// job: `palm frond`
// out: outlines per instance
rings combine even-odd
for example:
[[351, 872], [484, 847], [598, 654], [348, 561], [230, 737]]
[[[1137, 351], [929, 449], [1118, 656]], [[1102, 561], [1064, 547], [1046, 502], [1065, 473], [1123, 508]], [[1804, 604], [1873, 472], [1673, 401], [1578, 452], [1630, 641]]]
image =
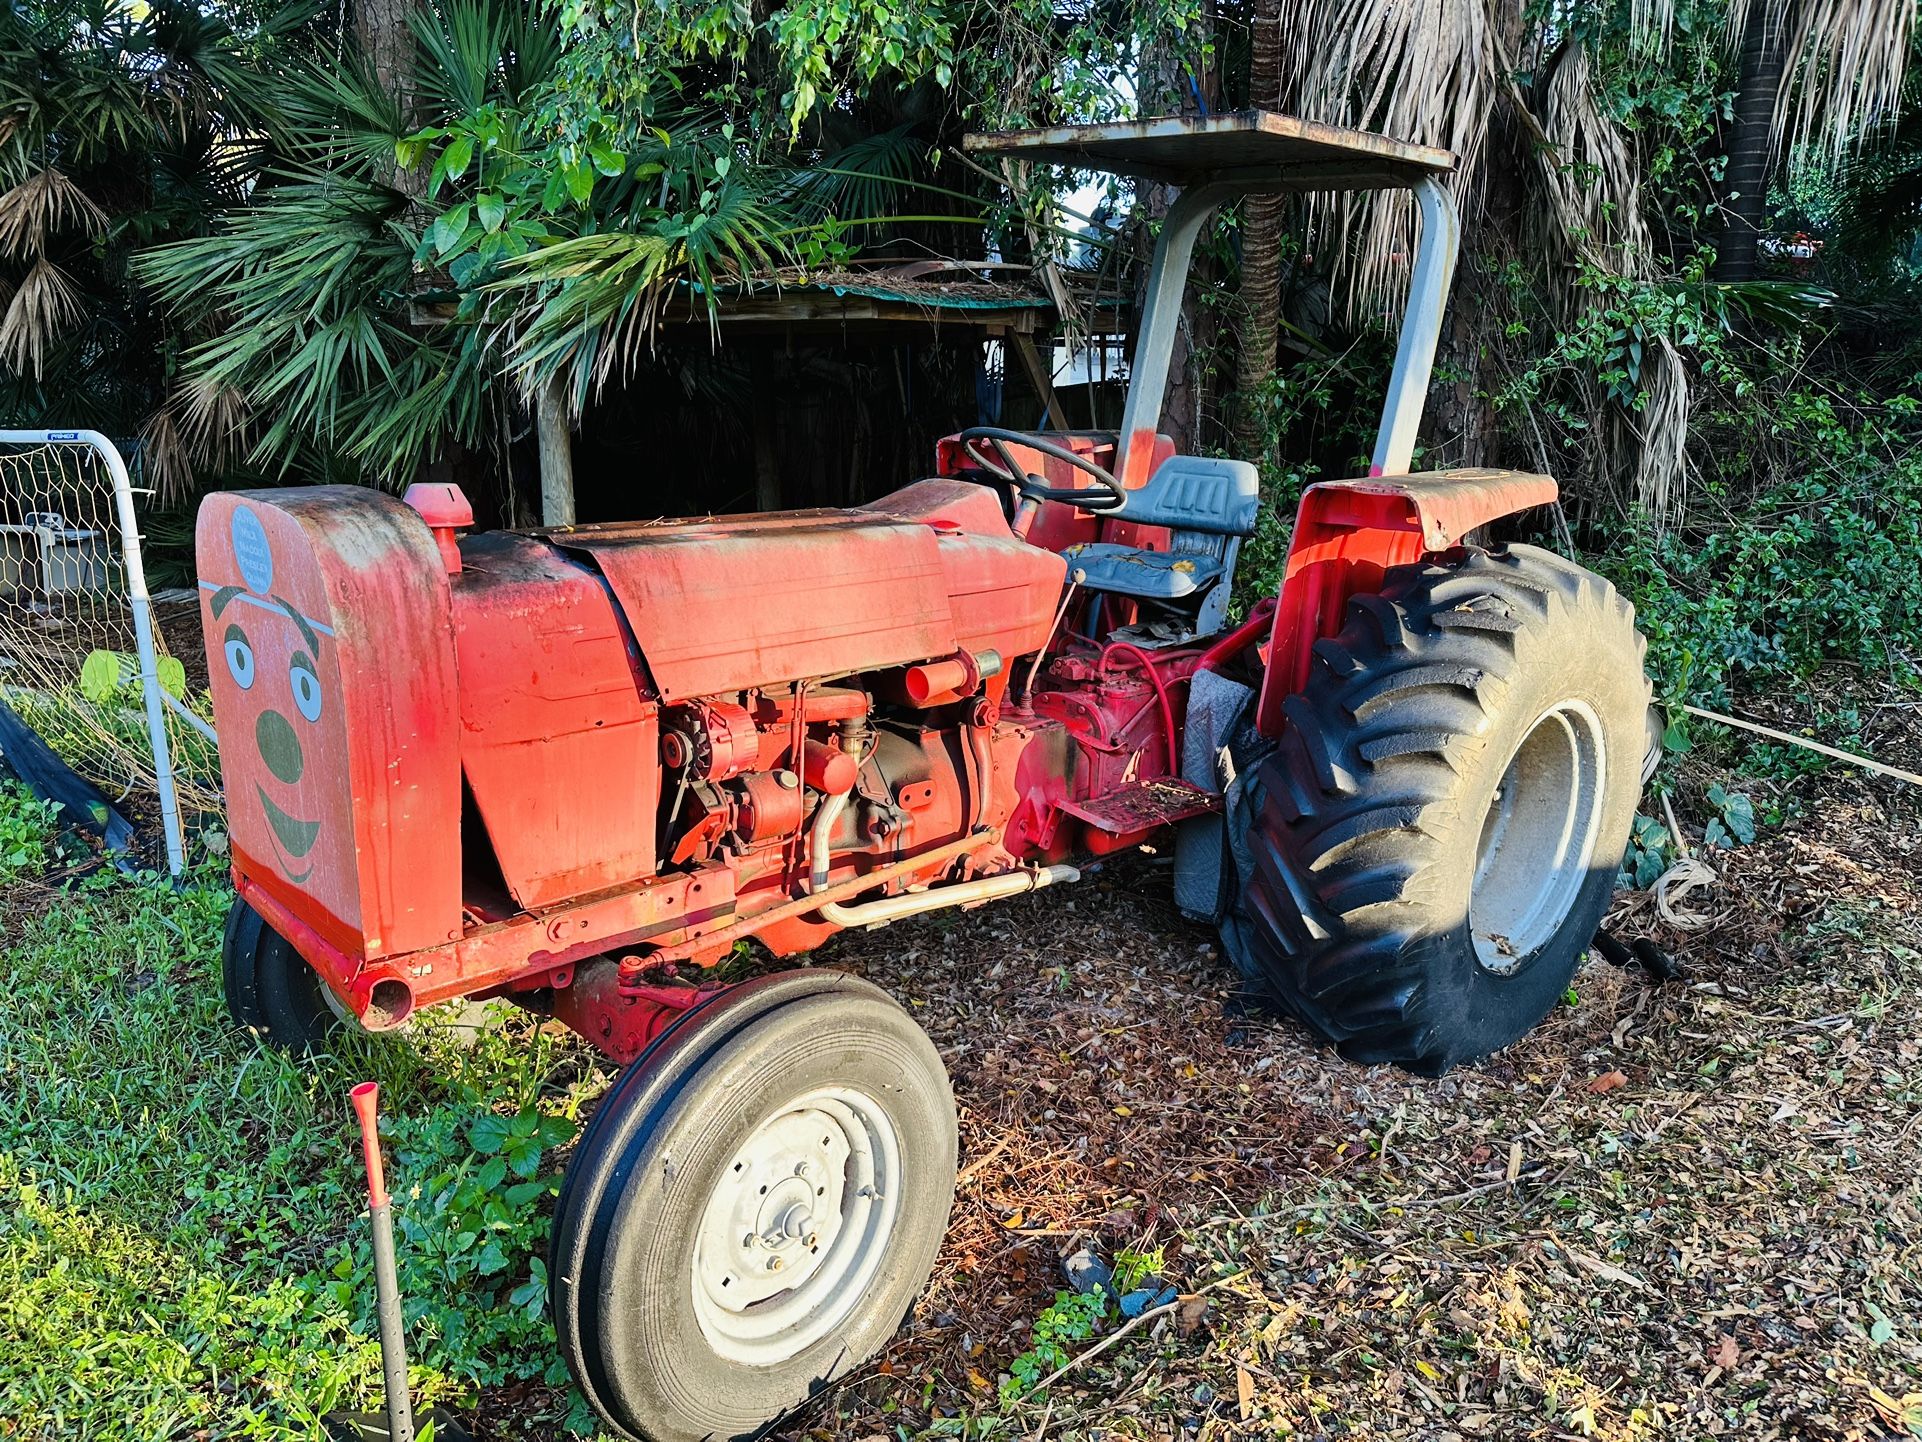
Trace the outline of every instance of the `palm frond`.
[[1916, 14], [1915, 0], [1803, 0], [1789, 9], [1787, 90], [1790, 103], [1787, 124], [1777, 130], [1795, 146], [1811, 145], [1832, 155], [1840, 155], [1900, 110]]
[[[1777, 27], [1784, 50], [1782, 79], [1776, 98], [1778, 150], [1811, 146], [1835, 157], [1862, 143], [1868, 134], [1901, 111], [1902, 91], [1916, 20], [1916, 0], [1728, 0], [1723, 43], [1730, 55], [1740, 54], [1751, 22]], [[1674, 30], [1677, 0], [1630, 0], [1631, 27], [1641, 41], [1665, 51]]]
[[1665, 336], [1656, 336], [1642, 370], [1643, 404], [1629, 423], [1639, 436], [1634, 482], [1635, 498], [1642, 511], [1662, 526], [1681, 514], [1684, 499], [1685, 457], [1688, 428], [1690, 390], [1687, 372], [1676, 349]]
[[[1499, 77], [1485, 0], [1434, 0], [1421, 4], [1383, 4], [1378, 0], [1287, 0], [1280, 25], [1292, 52], [1283, 65], [1289, 107], [1306, 117], [1332, 124], [1383, 132], [1397, 138], [1454, 151], [1459, 161], [1452, 183], [1459, 203], [1476, 175]], [[1333, 227], [1345, 250], [1353, 250], [1346, 291], [1351, 313], [1378, 312], [1405, 287], [1407, 258], [1413, 251], [1414, 209], [1406, 195], [1382, 193], [1363, 198], [1317, 199], [1316, 213]]]
[[472, 114], [486, 104], [501, 71], [505, 30], [510, 22], [504, 7], [471, 0], [453, 0], [436, 8], [418, 8], [410, 13], [407, 21], [421, 49], [423, 62], [417, 69], [417, 86], [428, 111]]
[[928, 148], [915, 137], [912, 122], [859, 138], [839, 148], [822, 153], [813, 164], [795, 171], [786, 192], [798, 218], [814, 222], [831, 216], [843, 219], [880, 217], [898, 208], [908, 185], [924, 167]]
[[695, 214], [658, 216], [641, 229], [590, 234], [558, 241], [506, 263], [507, 277], [488, 288], [514, 306], [510, 366], [525, 390], [532, 391], [558, 371], [568, 372], [575, 405], [583, 404], [591, 390], [648, 356], [664, 305], [680, 297], [713, 313], [723, 289], [772, 272], [789, 257], [788, 237], [795, 231], [794, 217], [745, 170], [733, 172], [713, 190], [709, 206]]
[[0, 322], [0, 362], [21, 374], [31, 374], [36, 380], [44, 377], [46, 359], [62, 335], [79, 322], [84, 313], [80, 292], [63, 272], [43, 257], [38, 259], [20, 282]]
[[107, 213], [67, 176], [50, 165], [7, 190], [0, 198], [0, 252], [20, 260], [43, 253], [48, 235], [75, 226], [97, 236], [107, 223]]
[[181, 435], [171, 408], [164, 406], [150, 416], [140, 432], [139, 443], [144, 479], [154, 490], [163, 503], [178, 504], [191, 494], [194, 487], [194, 469], [188, 458], [186, 442]]
[[1587, 291], [1555, 281], [1571, 275], [1579, 262], [1622, 276], [1650, 275], [1651, 246], [1644, 218], [1638, 166], [1619, 127], [1596, 106], [1587, 46], [1574, 42], [1560, 49], [1542, 82], [1542, 113], [1535, 132], [1535, 158], [1549, 204], [1539, 219], [1550, 220], [1543, 242], [1563, 262], [1551, 282], [1564, 311]]

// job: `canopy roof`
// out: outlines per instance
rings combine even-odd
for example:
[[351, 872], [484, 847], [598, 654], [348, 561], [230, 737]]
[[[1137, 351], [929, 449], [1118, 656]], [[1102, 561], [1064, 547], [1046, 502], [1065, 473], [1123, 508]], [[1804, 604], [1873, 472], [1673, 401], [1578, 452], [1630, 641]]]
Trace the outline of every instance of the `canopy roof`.
[[1208, 117], [1175, 117], [1138, 121], [969, 134], [963, 142], [967, 151], [1145, 178], [1184, 187], [1215, 181], [1269, 190], [1355, 189], [1408, 186], [1421, 176], [1447, 174], [1456, 162], [1451, 152], [1265, 111], [1253, 110]]

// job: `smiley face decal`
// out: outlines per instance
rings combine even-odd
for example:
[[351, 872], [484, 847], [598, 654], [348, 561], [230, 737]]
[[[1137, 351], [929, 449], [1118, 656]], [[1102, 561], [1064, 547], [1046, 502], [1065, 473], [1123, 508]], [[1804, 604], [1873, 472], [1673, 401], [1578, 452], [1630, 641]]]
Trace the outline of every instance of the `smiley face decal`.
[[[228, 535], [239, 582], [200, 581], [209, 595], [210, 639], [217, 640], [216, 664], [221, 660], [241, 702], [251, 704], [251, 740], [263, 773], [251, 777], [252, 795], [268, 825], [276, 865], [287, 880], [300, 885], [313, 875], [323, 819], [302, 814], [302, 782], [308, 775], [329, 707], [322, 675], [326, 646], [332, 641], [332, 628], [308, 616], [276, 586], [275, 558], [265, 527], [255, 510], [243, 502], [234, 506]], [[223, 740], [234, 728], [234, 716], [222, 715]], [[235, 776], [229, 775], [229, 807], [237, 805]]]

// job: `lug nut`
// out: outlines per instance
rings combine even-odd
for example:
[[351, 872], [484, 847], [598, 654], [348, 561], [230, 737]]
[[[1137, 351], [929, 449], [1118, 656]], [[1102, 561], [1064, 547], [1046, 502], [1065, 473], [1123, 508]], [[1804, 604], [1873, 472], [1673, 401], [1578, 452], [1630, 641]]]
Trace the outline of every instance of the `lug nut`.
[[777, 1256], [769, 1259], [768, 1265], [768, 1270], [777, 1272], [783, 1268], [784, 1262], [781, 1257]]

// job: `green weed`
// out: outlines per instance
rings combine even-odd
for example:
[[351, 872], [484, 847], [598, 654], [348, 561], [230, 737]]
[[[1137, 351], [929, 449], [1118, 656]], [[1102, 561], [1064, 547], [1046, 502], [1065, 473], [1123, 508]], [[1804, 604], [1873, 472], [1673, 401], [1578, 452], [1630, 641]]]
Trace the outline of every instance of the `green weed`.
[[[299, 1064], [233, 1028], [220, 997], [218, 945], [231, 894], [220, 874], [204, 870], [181, 887], [105, 871], [68, 886], [53, 904], [0, 901], [10, 999], [0, 1014], [0, 1337], [0, 1415], [22, 1436], [141, 1439], [189, 1435], [310, 1438], [323, 1411], [376, 1405], [380, 1384], [364, 1191], [347, 1088], [365, 1078], [379, 1081], [417, 1395], [463, 1404], [479, 1385], [560, 1377], [546, 1312], [545, 1245], [554, 1186], [552, 1150], [572, 1137], [580, 1101], [599, 1081], [571, 1055], [563, 1086], [551, 1046], [524, 1026], [462, 1031], [428, 1013], [399, 1038], [345, 1037], [332, 1054]], [[0, 791], [0, 839], [28, 859], [50, 856], [54, 815], [10, 787]]]
[[53, 835], [59, 809], [56, 804], [38, 800], [19, 782], [0, 779], [0, 883], [21, 875], [37, 874], [44, 866]]
[[1086, 1293], [1059, 1291], [1052, 1304], [1038, 1315], [1033, 1324], [1029, 1349], [1013, 1359], [998, 1391], [1003, 1403], [1010, 1404], [1032, 1390], [1038, 1383], [1068, 1363], [1074, 1347], [1096, 1336], [1111, 1309], [1107, 1291], [1098, 1290]]

